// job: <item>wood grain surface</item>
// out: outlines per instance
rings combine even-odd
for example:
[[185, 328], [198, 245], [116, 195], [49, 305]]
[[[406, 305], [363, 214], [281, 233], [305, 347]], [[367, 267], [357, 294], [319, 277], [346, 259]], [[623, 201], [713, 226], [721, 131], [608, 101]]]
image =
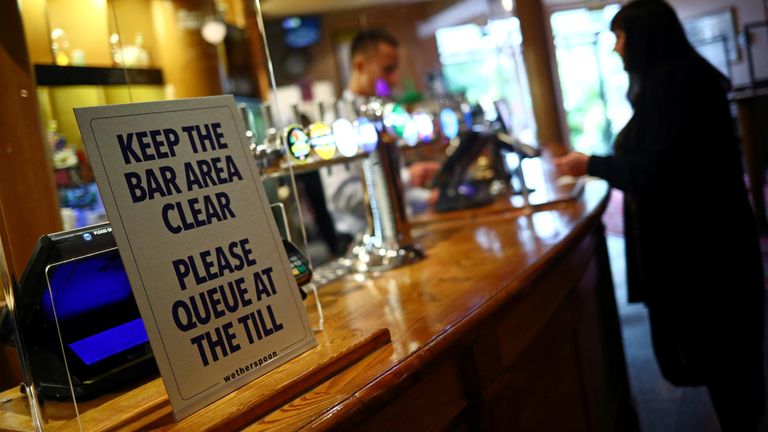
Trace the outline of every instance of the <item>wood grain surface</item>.
[[[325, 312], [325, 331], [317, 335], [319, 346], [184, 420], [174, 424], [161, 383], [157, 379], [124, 393], [82, 405], [85, 430], [406, 430], [482, 429], [493, 430], [560, 430], [551, 427], [573, 430], [612, 430], [632, 424], [633, 419], [600, 216], [607, 202], [608, 188], [603, 181], [589, 181], [577, 199], [531, 209], [497, 208], [422, 223], [413, 231], [428, 253], [424, 261], [367, 278], [351, 276], [322, 288], [319, 296]], [[0, 406], [0, 430], [8, 423], [19, 424], [19, 401]], [[355, 352], [329, 373], [319, 374], [313, 369]], [[70, 422], [48, 418], [53, 430], [74, 426]], [[312, 322], [317, 320], [309, 298], [307, 305]], [[354, 349], [368, 340], [373, 349]]]

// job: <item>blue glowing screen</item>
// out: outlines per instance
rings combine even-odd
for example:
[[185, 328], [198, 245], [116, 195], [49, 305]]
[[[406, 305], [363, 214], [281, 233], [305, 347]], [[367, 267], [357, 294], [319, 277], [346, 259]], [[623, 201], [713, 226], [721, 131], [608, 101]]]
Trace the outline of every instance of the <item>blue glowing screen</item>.
[[308, 16], [300, 17], [294, 16], [283, 20], [282, 25], [284, 32], [284, 41], [287, 46], [295, 48], [306, 48], [319, 42], [321, 38], [320, 21], [317, 16]]
[[[52, 266], [49, 271], [49, 281], [54, 297], [56, 312], [59, 320], [63, 321], [103, 307], [125, 301], [131, 298], [132, 293], [128, 279], [118, 254], [114, 252], [66, 262]], [[53, 308], [50, 293], [46, 289], [41, 307], [50, 320], [54, 319]]]
[[141, 318], [137, 318], [124, 324], [114, 327], [77, 341], [67, 344], [72, 350], [86, 365], [90, 365], [116, 354], [148, 342], [148, 337]]
[[[54, 309], [62, 330], [62, 335], [70, 348], [85, 364], [89, 365], [147, 342], [147, 335], [142, 322], [138, 316], [128, 318], [127, 322], [117, 323], [106, 329], [102, 322], [95, 322], [89, 328], [93, 333], [79, 340], [72, 341], [67, 338], [68, 326], [67, 321], [80, 318], [86, 315], [97, 316], [99, 311], [109, 307], [134, 308], [131, 289], [126, 273], [117, 251], [113, 250], [87, 257], [54, 265], [48, 268], [48, 276], [51, 290], [45, 290], [41, 303], [41, 309], [47, 320], [54, 321]], [[50, 296], [53, 292], [53, 302]]]

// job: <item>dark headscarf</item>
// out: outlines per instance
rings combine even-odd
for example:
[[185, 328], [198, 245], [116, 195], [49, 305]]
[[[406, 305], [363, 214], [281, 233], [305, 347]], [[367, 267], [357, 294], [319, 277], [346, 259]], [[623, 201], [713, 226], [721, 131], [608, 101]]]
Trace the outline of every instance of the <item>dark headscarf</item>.
[[688, 40], [681, 23], [672, 7], [663, 0], [634, 0], [625, 5], [615, 16], [611, 23], [611, 31], [623, 31], [626, 36], [624, 52], [624, 60], [625, 68], [631, 77], [630, 100], [639, 90], [640, 83], [652, 73], [675, 63], [683, 61], [688, 62], [701, 73], [714, 74], [726, 90], [730, 85], [727, 79], [696, 52]]

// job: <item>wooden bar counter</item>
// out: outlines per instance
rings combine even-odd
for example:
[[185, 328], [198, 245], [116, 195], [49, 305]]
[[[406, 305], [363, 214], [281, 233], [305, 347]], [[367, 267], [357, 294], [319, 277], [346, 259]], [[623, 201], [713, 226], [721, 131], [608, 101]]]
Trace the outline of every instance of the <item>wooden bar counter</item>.
[[[321, 288], [319, 297], [325, 311], [325, 331], [317, 334], [319, 346], [178, 423], [173, 421], [162, 384], [157, 378], [121, 393], [79, 404], [83, 430], [331, 430], [418, 430], [593, 431], [637, 430], [630, 395], [601, 217], [607, 203], [609, 189], [603, 181], [589, 181], [577, 199], [520, 210], [501, 204], [416, 224], [413, 231], [429, 256], [423, 261], [366, 279], [350, 277]], [[0, 429], [27, 430], [22, 413], [26, 402], [11, 391], [0, 394], [0, 421]], [[49, 430], [78, 429], [66, 403], [45, 403]], [[307, 302], [309, 312], [314, 310], [310, 298]]]

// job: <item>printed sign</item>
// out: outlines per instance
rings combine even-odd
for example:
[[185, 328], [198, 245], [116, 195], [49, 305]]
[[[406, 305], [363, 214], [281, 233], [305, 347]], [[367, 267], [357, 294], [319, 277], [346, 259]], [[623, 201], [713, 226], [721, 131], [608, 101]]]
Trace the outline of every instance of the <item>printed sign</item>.
[[231, 96], [75, 109], [77, 120], [131, 285], [177, 420], [184, 417], [317, 345], [293, 276], [257, 170], [246, 141], [242, 120]]

